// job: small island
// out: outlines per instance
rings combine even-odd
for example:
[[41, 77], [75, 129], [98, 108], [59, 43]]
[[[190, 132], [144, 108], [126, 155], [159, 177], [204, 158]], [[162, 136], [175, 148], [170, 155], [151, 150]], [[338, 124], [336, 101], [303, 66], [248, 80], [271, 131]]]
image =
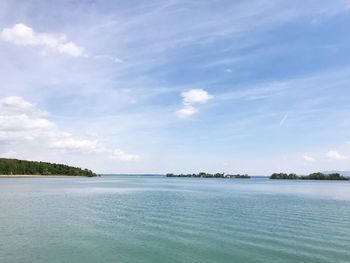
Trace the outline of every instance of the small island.
[[319, 172], [315, 173], [314, 173], [307, 175], [298, 175], [294, 173], [286, 174], [288, 173], [275, 173], [270, 176], [270, 179], [275, 179], [294, 180], [349, 180], [349, 178], [343, 176], [338, 173], [333, 173], [327, 174]]
[[97, 176], [95, 173], [87, 169], [83, 169], [66, 165], [53, 163], [33, 161], [30, 161], [14, 159], [0, 158], [0, 175], [15, 176], [19, 175], [19, 176], [23, 175], [42, 176], [56, 175], [77, 176], [81, 176], [92, 177]]
[[206, 178], [226, 178], [245, 179], [249, 179], [250, 177], [249, 175], [245, 174], [233, 174], [217, 173], [213, 174], [202, 172], [201, 172], [197, 174], [176, 174], [170, 173], [166, 174], [166, 177], [181, 177]]

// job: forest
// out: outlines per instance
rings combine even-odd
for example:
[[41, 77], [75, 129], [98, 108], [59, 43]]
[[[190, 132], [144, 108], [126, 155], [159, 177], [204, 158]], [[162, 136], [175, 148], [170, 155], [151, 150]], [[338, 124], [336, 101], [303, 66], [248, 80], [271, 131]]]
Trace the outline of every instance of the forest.
[[24, 160], [12, 159], [0, 158], [0, 175], [56, 175], [79, 176], [83, 176], [92, 177], [97, 176], [95, 173], [87, 169], [83, 169], [62, 164], [34, 161], [28, 161]]

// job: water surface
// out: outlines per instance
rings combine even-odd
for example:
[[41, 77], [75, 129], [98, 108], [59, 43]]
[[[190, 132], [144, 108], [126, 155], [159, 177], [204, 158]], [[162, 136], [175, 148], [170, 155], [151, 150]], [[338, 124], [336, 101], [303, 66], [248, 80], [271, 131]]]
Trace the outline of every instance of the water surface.
[[134, 263], [179, 262], [240, 262], [244, 263], [257, 262], [308, 262], [350, 263], [350, 182], [300, 181], [287, 181], [256, 179], [214, 179], [118, 176], [99, 178], [0, 178], [0, 262], [54, 262], [130, 262]]

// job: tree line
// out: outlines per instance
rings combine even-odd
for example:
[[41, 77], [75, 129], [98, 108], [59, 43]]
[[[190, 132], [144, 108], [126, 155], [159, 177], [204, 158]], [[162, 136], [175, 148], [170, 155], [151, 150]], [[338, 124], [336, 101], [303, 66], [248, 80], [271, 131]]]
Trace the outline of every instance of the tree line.
[[349, 180], [349, 178], [343, 176], [338, 173], [325, 174], [325, 173], [318, 172], [316, 173], [312, 173], [308, 175], [298, 175], [294, 173], [286, 174], [288, 173], [273, 173], [270, 177], [270, 179], [280, 179], [295, 180], [299, 179], [304, 180]]
[[204, 178], [233, 178], [248, 179], [251, 177], [246, 174], [234, 174], [216, 173], [212, 174], [210, 173], [201, 172], [196, 174], [195, 173], [191, 174], [176, 174], [170, 173], [166, 174], [166, 177], [187, 177]]
[[7, 175], [60, 175], [81, 176], [85, 176], [92, 177], [97, 175], [89, 169], [83, 169], [62, 164], [50, 163], [46, 162], [30, 161], [23, 160], [13, 159], [0, 158], [0, 174]]

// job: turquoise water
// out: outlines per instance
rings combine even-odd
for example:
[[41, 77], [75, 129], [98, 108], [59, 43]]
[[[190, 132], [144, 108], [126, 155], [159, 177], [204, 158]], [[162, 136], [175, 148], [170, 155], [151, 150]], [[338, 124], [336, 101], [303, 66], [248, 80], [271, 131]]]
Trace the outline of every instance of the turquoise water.
[[315, 262], [350, 263], [350, 183], [346, 182], [276, 181], [260, 179], [244, 180], [173, 178], [157, 177], [123, 177], [83, 178], [0, 178], [0, 262], [8, 263], [15, 262], [132, 262], [199, 262], [240, 262], [244, 263], [257, 262], [299, 262]]

